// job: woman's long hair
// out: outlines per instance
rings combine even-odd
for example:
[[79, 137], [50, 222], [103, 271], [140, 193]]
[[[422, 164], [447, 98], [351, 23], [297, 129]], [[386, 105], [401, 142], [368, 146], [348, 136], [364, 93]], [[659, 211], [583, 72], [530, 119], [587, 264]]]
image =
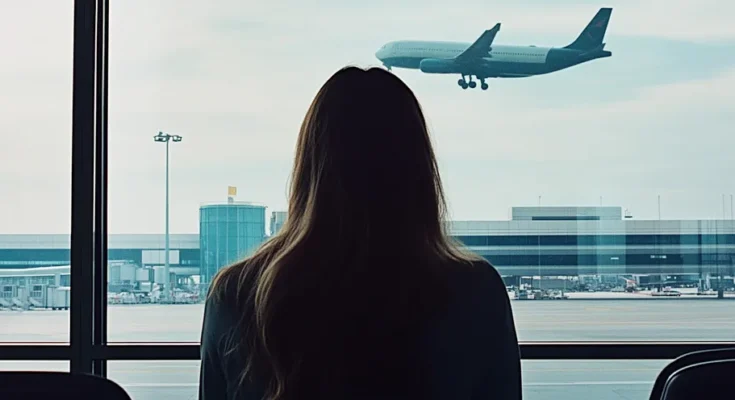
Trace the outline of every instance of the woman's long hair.
[[230, 297], [235, 290], [242, 335], [233, 339], [228, 348], [245, 356], [247, 368], [242, 373], [242, 385], [248, 380], [264, 389], [268, 400], [336, 398], [384, 390], [393, 395], [417, 393], [422, 367], [420, 341], [427, 324], [448, 301], [447, 270], [453, 266], [469, 264], [477, 258], [462, 251], [445, 233], [445, 200], [436, 160], [422, 110], [411, 90], [398, 78], [386, 70], [349, 67], [336, 72], [317, 93], [301, 125], [293, 168], [287, 219], [280, 231], [247, 259], [223, 270], [215, 279], [210, 294]]

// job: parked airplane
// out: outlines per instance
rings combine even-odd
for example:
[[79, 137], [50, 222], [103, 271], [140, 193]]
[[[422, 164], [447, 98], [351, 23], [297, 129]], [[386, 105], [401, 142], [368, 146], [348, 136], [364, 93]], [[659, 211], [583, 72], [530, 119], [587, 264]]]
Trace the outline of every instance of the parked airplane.
[[375, 55], [390, 71], [391, 67], [414, 69], [418, 69], [425, 73], [442, 74], [462, 74], [457, 84], [464, 89], [477, 87], [473, 76], [480, 80], [482, 90], [488, 90], [487, 78], [518, 78], [550, 73], [599, 58], [610, 57], [612, 52], [604, 50], [603, 40], [613, 8], [601, 8], [575, 41], [563, 48], [547, 48], [532, 46], [493, 45], [493, 41], [500, 28], [500, 23], [485, 32], [473, 43], [428, 41], [396, 41], [385, 44]]

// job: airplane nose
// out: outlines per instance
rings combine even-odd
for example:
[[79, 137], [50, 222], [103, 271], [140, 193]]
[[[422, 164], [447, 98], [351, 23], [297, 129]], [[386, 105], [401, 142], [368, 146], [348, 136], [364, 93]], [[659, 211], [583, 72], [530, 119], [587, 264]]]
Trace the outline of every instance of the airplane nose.
[[382, 61], [382, 57], [384, 53], [382, 48], [375, 52], [375, 56], [377, 59]]

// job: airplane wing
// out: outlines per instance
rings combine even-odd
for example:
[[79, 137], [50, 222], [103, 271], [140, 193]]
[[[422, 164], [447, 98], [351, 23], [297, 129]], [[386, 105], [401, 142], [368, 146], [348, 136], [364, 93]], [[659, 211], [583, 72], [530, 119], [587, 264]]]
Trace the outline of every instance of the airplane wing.
[[492, 29], [487, 30], [467, 49], [455, 58], [458, 61], [467, 61], [479, 59], [487, 57], [491, 49], [491, 45], [496, 35], [500, 28], [501, 23], [497, 23]]

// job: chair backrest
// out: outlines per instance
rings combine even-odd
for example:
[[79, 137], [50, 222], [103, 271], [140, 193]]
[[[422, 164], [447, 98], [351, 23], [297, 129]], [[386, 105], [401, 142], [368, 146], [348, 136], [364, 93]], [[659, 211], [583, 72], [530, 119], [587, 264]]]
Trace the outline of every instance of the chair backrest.
[[662, 400], [682, 400], [716, 398], [725, 395], [728, 399], [733, 396], [725, 394], [732, 392], [732, 377], [735, 376], [735, 360], [719, 360], [699, 363], [678, 370], [669, 378], [665, 385]]
[[735, 359], [735, 348], [728, 348], [726, 349], [704, 350], [685, 354], [672, 361], [660, 372], [654, 384], [649, 400], [661, 400], [666, 382], [675, 372], [683, 368], [699, 363], [711, 361]]
[[116, 383], [98, 376], [83, 374], [74, 374], [62, 372], [38, 372], [12, 371], [10, 372], [0, 372], [0, 399], [7, 399], [42, 400], [64, 398], [122, 400], [131, 400], [130, 396]]

